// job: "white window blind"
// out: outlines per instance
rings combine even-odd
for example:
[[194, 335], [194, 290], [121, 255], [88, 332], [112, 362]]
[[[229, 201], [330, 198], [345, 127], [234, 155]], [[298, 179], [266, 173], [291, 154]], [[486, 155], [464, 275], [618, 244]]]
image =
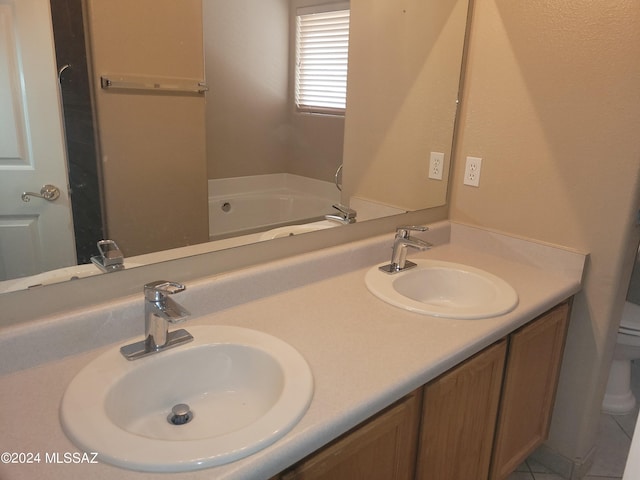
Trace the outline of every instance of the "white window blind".
[[295, 99], [297, 108], [303, 111], [343, 114], [346, 106], [347, 76], [349, 39], [349, 20], [350, 14], [348, 2], [298, 9], [296, 31], [296, 77]]

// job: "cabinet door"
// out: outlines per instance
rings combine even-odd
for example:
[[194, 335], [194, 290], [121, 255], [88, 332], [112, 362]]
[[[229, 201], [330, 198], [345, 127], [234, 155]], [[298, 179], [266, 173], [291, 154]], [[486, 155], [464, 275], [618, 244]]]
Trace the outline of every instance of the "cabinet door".
[[301, 461], [280, 477], [283, 480], [408, 480], [413, 478], [421, 395], [421, 389], [409, 395], [398, 403], [316, 453]]
[[506, 340], [501, 340], [458, 366], [442, 375], [424, 387], [423, 414], [417, 465], [417, 479], [428, 480], [477, 480], [486, 479], [488, 475], [506, 353]]
[[566, 334], [570, 305], [566, 302], [556, 307], [511, 335], [509, 342], [509, 350], [491, 471], [491, 480], [504, 479], [536, 448], [547, 438], [559, 375]]

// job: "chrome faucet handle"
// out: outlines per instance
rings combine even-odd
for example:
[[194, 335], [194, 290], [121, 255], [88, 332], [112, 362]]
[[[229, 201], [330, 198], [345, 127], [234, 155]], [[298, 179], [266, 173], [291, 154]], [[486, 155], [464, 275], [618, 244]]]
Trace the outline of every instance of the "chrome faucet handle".
[[400, 226], [396, 228], [396, 238], [409, 238], [411, 231], [415, 231], [422, 232], [430, 230], [427, 226]]
[[110, 272], [124, 269], [124, 255], [117, 245], [115, 241], [106, 239], [108, 240], [101, 240], [96, 243], [100, 254], [99, 256], [92, 256], [90, 260], [94, 264], [99, 268], [105, 272]]
[[345, 219], [355, 219], [357, 214], [356, 210], [350, 208], [344, 205], [340, 204], [333, 204], [332, 207], [342, 213]]
[[329, 214], [325, 215], [325, 219], [329, 220], [333, 220], [342, 223], [347, 224], [351, 224], [356, 222], [356, 217], [357, 213], [356, 210], [350, 208], [344, 205], [338, 203], [331, 206], [340, 213]]
[[185, 290], [186, 286], [180, 283], [163, 280], [159, 280], [145, 284], [143, 289], [144, 291], [145, 299], [154, 302], [162, 301], [167, 299], [167, 295], [171, 295]]
[[355, 217], [356, 213], [356, 211], [342, 204], [338, 203], [339, 204], [333, 204], [332, 207], [337, 210], [347, 215]]

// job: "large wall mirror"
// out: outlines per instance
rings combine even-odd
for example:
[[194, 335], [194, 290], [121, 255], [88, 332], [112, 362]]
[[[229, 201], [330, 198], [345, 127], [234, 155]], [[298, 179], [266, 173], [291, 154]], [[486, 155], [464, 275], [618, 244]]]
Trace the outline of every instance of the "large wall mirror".
[[[2, 258], [0, 293], [91, 275], [79, 268], [89, 253], [99, 254], [95, 244], [103, 235], [116, 241], [130, 267], [301, 233], [349, 227], [323, 218], [337, 202], [356, 210], [358, 223], [386, 215], [445, 205], [469, 0], [352, 0], [346, 4], [350, 12], [347, 97], [345, 113], [299, 111], [294, 103], [296, 18], [300, 11], [325, 11], [334, 4], [343, 9], [346, 2], [302, 0], [61, 0], [48, 0], [9, 0], [0, 5], [0, 18], [7, 27], [0, 41], [0, 60], [8, 63], [0, 69], [0, 105], [9, 106], [0, 113], [0, 192], [0, 254]], [[60, 93], [54, 73], [57, 69], [64, 91], [78, 82], [73, 69], [85, 68], [90, 111], [80, 111], [80, 92], [63, 94], [67, 138], [50, 127], [45, 135], [31, 128], [55, 118]], [[72, 216], [66, 179], [48, 172], [33, 178], [24, 178], [24, 174], [50, 162], [44, 159], [59, 148], [63, 157], [49, 161], [74, 170], [70, 191], [75, 211]], [[51, 15], [56, 21], [56, 44], [66, 43], [74, 58], [68, 61], [57, 44], [58, 59], [52, 54]], [[53, 201], [39, 197], [42, 184], [60, 186], [61, 196]], [[53, 211], [61, 214], [47, 224], [39, 219]], [[68, 119], [74, 115], [82, 120], [73, 127]], [[22, 192], [33, 192], [28, 202], [21, 198]], [[295, 213], [283, 217], [282, 210]]]

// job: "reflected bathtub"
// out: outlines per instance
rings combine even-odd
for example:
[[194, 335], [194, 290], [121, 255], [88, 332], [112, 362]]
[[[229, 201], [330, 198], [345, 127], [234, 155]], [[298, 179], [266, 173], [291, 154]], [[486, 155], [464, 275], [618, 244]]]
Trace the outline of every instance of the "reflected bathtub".
[[324, 219], [324, 215], [332, 212], [332, 205], [339, 202], [339, 193], [332, 183], [315, 180], [288, 174], [279, 174], [235, 179], [214, 180], [209, 182], [209, 235], [212, 240], [259, 232], [291, 224]]

